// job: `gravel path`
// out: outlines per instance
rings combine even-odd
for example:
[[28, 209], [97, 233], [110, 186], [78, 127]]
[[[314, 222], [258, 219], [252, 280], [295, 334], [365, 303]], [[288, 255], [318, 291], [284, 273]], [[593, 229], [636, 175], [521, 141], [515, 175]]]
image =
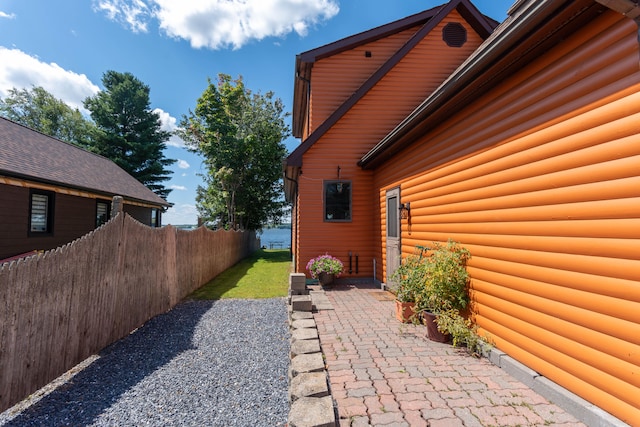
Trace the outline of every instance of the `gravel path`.
[[[32, 398], [0, 414], [0, 426], [269, 426], [286, 425], [289, 408], [288, 400], [289, 334], [285, 299], [254, 300], [191, 301], [182, 303], [168, 313], [155, 317], [134, 333], [106, 348], [99, 356], [87, 361], [72, 372], [66, 374]], [[38, 394], [48, 393], [38, 400]]]

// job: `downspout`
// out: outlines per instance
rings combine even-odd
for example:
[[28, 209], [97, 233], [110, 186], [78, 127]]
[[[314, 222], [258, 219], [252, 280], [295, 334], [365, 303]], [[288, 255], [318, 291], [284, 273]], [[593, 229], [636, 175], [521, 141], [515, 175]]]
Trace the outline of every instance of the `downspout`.
[[[286, 167], [283, 174], [285, 179], [293, 184], [294, 192], [293, 190], [292, 205], [293, 203], [293, 199], [297, 199], [298, 191], [298, 180], [291, 178], [287, 175]], [[290, 245], [291, 243], [291, 251], [292, 257], [294, 252], [294, 244], [297, 245], [297, 232], [294, 236], [293, 229], [292, 229]], [[291, 220], [293, 225], [294, 218], [294, 214], [293, 209], [291, 213], [292, 217]], [[292, 260], [295, 267], [297, 264], [295, 259]], [[296, 230], [298, 229], [298, 225], [296, 221]], [[297, 201], [296, 204], [296, 215], [297, 213]]]

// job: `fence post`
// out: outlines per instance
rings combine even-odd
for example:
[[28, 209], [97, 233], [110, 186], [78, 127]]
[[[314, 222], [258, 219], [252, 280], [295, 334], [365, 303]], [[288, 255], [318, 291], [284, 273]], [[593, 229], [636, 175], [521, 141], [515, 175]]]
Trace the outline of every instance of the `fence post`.
[[110, 218], [114, 218], [119, 213], [123, 212], [123, 197], [119, 196], [114, 196], [112, 200], [112, 205]]

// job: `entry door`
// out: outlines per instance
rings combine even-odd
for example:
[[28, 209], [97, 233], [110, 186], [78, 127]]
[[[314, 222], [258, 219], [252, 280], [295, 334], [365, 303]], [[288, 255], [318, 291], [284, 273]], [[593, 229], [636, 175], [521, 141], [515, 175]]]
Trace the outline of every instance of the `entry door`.
[[401, 257], [401, 248], [400, 244], [401, 228], [399, 212], [399, 208], [400, 192], [399, 187], [391, 190], [387, 191], [386, 196], [386, 282], [388, 286], [392, 284], [391, 278], [393, 274], [400, 265]]

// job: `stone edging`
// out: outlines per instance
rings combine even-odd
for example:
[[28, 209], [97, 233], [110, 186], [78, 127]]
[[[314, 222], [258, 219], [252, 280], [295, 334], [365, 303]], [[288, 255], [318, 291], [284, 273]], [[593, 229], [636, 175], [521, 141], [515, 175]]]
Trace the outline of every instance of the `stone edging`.
[[333, 427], [337, 426], [334, 404], [329, 390], [328, 379], [324, 358], [321, 350], [316, 323], [312, 315], [313, 303], [306, 284], [306, 276], [302, 273], [291, 273], [289, 280], [289, 317], [291, 336], [291, 364], [289, 370], [289, 394], [290, 410], [288, 420], [288, 427]]

